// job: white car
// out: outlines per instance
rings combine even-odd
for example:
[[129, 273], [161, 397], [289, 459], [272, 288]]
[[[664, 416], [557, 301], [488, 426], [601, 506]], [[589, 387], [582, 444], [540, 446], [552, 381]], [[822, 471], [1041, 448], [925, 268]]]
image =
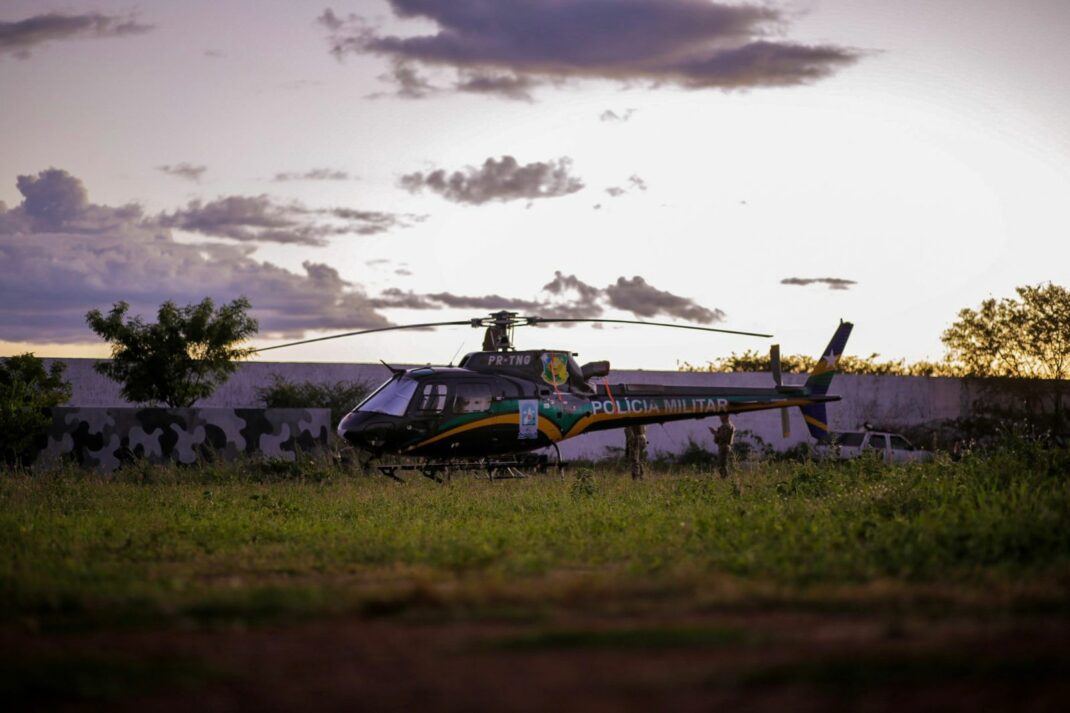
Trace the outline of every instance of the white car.
[[891, 463], [922, 462], [930, 460], [933, 456], [930, 452], [916, 448], [905, 438], [899, 434], [866, 430], [867, 431], [835, 432], [831, 434], [830, 441], [817, 445], [817, 451], [827, 457], [843, 459], [858, 457], [868, 451], [877, 451], [884, 462]]

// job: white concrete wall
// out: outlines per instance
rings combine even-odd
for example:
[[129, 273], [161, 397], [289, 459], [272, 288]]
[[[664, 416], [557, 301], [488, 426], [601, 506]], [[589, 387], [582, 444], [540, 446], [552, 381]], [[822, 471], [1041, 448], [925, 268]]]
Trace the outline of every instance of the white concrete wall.
[[[842, 401], [828, 405], [830, 425], [834, 430], [853, 430], [867, 421], [884, 426], [921, 424], [965, 415], [972, 398], [961, 380], [948, 378], [839, 375], [832, 382], [831, 393], [844, 397]], [[362, 381], [376, 387], [390, 376], [389, 369], [379, 364], [263, 362], [242, 363], [235, 375], [209, 398], [197, 403], [203, 407], [260, 407], [255, 390], [268, 385], [275, 374], [291, 382], [334, 383], [340, 381]], [[610, 383], [764, 387], [773, 383], [769, 373], [743, 373], [725, 374], [623, 370], [610, 373]], [[120, 395], [119, 385], [93, 371], [94, 359], [64, 359], [73, 391], [70, 406], [130, 406]], [[733, 417], [739, 433], [748, 429], [779, 450], [809, 439], [800, 411], [790, 409], [791, 438], [782, 438], [779, 411], [767, 411]], [[680, 452], [691, 439], [713, 451], [712, 439], [706, 427], [715, 423], [716, 417], [647, 427], [651, 452]], [[608, 448], [623, 448], [623, 431], [617, 430], [583, 435], [560, 444], [564, 459], [604, 457]], [[786, 383], [803, 383], [804, 375], [785, 375]]]

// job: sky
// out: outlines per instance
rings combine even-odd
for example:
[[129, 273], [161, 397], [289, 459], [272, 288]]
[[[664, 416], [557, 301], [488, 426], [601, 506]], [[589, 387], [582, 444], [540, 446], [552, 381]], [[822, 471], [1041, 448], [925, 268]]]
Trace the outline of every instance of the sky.
[[[2, 0], [0, 12], [0, 355], [107, 356], [108, 348], [85, 324], [85, 313], [124, 301], [148, 321], [164, 299], [180, 304], [247, 297], [261, 326], [257, 346], [387, 325], [468, 319], [502, 308], [537, 316], [597, 317], [683, 323], [775, 334], [773, 339], [640, 327], [539, 327], [517, 332], [520, 348], [568, 348], [585, 360], [608, 359], [618, 368], [671, 369], [777, 343], [788, 353], [818, 353], [842, 318], [856, 323], [849, 351], [912, 360], [943, 358], [940, 336], [961, 309], [1032, 283], [1070, 284], [1070, 43], [1070, 4], [1060, 0], [807, 0], [776, 2], [681, 0], [446, 0], [67, 2]], [[481, 331], [457, 327], [362, 336], [267, 352], [265, 360], [447, 363], [481, 346]]]

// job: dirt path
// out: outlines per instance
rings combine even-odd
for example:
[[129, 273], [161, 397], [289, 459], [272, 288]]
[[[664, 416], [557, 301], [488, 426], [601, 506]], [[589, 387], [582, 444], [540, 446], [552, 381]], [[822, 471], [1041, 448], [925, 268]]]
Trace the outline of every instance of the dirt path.
[[4, 686], [25, 706], [39, 709], [159, 711], [426, 710], [544, 711], [549, 710], [855, 710], [900, 712], [904, 709], [1062, 711], [1070, 693], [1070, 622], [1062, 618], [1013, 620], [891, 618], [880, 616], [771, 612], [729, 613], [682, 617], [616, 617], [564, 614], [533, 622], [336, 619], [277, 627], [207, 631], [168, 630], [44, 635], [15, 630], [0, 631], [0, 644], [9, 655]]

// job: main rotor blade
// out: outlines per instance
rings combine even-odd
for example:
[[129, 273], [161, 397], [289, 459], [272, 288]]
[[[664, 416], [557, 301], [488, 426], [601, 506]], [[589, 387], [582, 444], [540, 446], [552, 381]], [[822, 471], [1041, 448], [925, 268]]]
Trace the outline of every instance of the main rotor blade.
[[463, 320], [461, 321], [452, 321], [429, 323], [390, 326], [350, 332], [332, 335], [265, 347], [254, 350], [255, 353], [276, 349], [318, 342], [346, 337], [381, 332], [405, 329], [425, 328], [443, 326], [454, 326], [461, 325], [468, 326], [472, 325], [472, 320]]
[[636, 320], [581, 318], [549, 318], [533, 317], [528, 319], [528, 324], [539, 324], [555, 322], [566, 322], [570, 323], [585, 322], [615, 323], [667, 327], [749, 336], [768, 338], [774, 335], [726, 329], [704, 327], [693, 325], [640, 321]]

